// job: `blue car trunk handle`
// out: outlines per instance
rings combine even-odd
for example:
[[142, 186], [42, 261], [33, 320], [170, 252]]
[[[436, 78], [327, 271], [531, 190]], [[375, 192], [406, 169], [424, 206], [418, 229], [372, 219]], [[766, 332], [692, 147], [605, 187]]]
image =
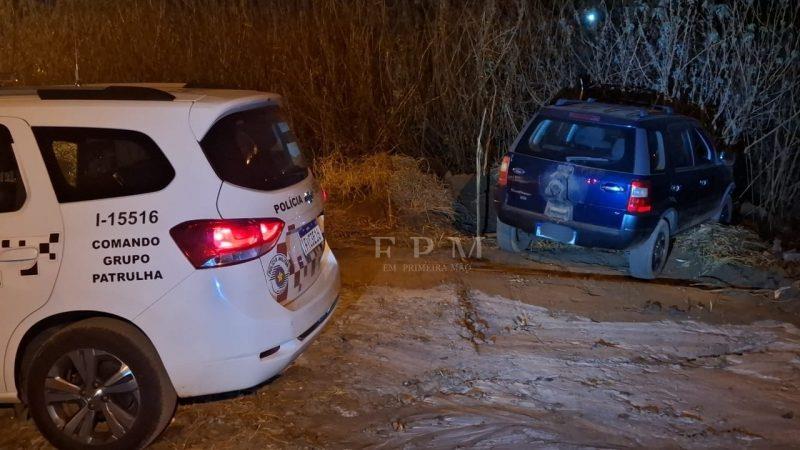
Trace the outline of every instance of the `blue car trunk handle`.
[[624, 188], [623, 187], [616, 184], [610, 183], [606, 183], [601, 186], [602, 190], [610, 192], [623, 192]]

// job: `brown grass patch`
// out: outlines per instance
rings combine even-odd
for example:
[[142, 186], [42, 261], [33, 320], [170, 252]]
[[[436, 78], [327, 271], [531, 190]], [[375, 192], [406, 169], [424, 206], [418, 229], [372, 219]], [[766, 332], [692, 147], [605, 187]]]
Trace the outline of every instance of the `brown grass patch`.
[[326, 206], [326, 215], [329, 219], [326, 233], [335, 237], [363, 237], [364, 233], [378, 233], [392, 231], [394, 235], [432, 236], [450, 232], [455, 214], [449, 192], [441, 179], [427, 170], [422, 159], [380, 152], [360, 158], [346, 158], [339, 154], [317, 159], [315, 169], [323, 187], [329, 195], [329, 202]]
[[677, 245], [687, 249], [696, 254], [704, 268], [711, 268], [726, 264], [733, 264], [751, 267], [767, 268], [776, 266], [779, 262], [770, 251], [768, 245], [760, 239], [758, 235], [749, 229], [738, 226], [726, 226], [715, 223], [703, 224], [677, 236]]

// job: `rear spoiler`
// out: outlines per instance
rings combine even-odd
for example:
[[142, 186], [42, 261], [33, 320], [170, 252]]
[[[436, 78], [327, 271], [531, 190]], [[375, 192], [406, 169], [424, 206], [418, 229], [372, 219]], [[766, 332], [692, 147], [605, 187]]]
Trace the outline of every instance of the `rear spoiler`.
[[63, 87], [41, 88], [36, 91], [41, 100], [118, 100], [141, 101], [173, 101], [175, 96], [165, 91], [150, 87], [138, 86], [111, 85], [104, 87]]

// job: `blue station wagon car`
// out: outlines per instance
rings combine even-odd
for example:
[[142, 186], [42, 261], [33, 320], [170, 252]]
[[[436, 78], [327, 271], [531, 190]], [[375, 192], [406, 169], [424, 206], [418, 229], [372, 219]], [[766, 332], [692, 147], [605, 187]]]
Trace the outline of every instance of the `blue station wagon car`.
[[711, 138], [696, 119], [674, 113], [668, 106], [644, 107], [590, 101], [562, 100], [543, 108], [525, 127], [501, 163], [500, 174], [494, 201], [498, 213], [497, 234], [498, 243], [502, 250], [517, 252], [527, 249], [533, 239], [539, 238], [588, 247], [629, 250], [629, 268], [631, 276], [647, 279], [656, 278], [666, 263], [673, 235], [705, 221], [715, 220], [725, 223], [731, 220], [733, 180], [732, 168], [715, 148]]

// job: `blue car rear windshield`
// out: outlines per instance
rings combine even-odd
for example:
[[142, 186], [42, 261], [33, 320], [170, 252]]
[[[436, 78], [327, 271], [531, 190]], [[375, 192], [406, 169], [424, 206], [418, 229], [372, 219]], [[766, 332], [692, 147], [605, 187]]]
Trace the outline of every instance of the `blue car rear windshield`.
[[625, 172], [632, 172], [634, 167], [635, 129], [631, 128], [598, 124], [598, 123], [556, 118], [538, 117], [527, 129], [516, 150], [517, 152], [546, 159], [601, 169]]

